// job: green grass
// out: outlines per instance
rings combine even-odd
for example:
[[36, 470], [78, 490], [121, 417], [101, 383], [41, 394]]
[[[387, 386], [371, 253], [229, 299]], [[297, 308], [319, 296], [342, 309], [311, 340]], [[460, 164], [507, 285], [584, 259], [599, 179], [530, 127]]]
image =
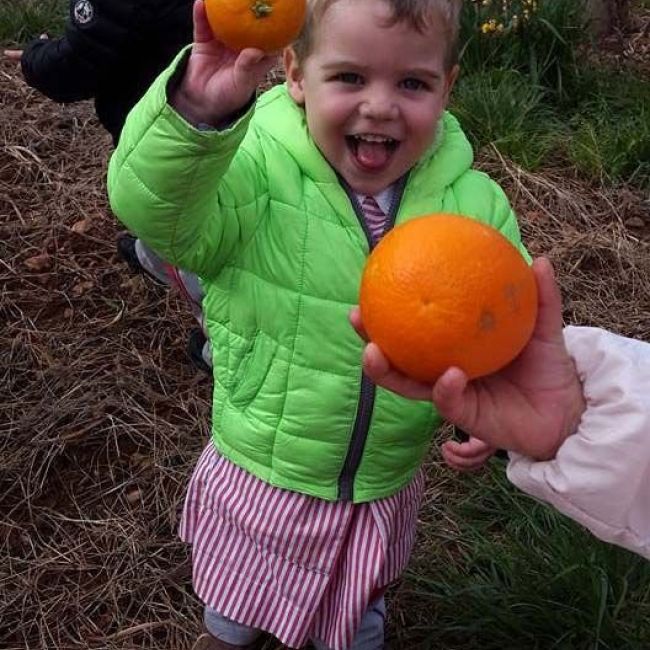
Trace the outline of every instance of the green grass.
[[643, 190], [650, 190], [650, 82], [630, 73], [585, 66], [580, 75], [572, 80], [572, 94], [562, 97], [551, 88], [541, 85], [525, 72], [489, 68], [468, 74], [464, 72], [453, 94], [451, 108], [476, 147], [495, 146], [501, 154], [528, 170], [537, 170], [552, 158], [573, 165], [582, 177], [596, 183], [616, 184], [627, 183]]
[[454, 92], [451, 108], [477, 149], [490, 144], [497, 147], [502, 154], [528, 169], [537, 169], [553, 146], [560, 127], [551, 107], [546, 102], [546, 91], [533, 83], [525, 76], [515, 71], [490, 70], [465, 76], [460, 80]]
[[43, 33], [47, 33], [51, 35], [56, 35], [62, 32], [68, 5], [67, 0], [6, 0], [0, 4], [0, 45], [11, 47], [20, 46]]
[[523, 495], [509, 485], [500, 462], [485, 476], [465, 479], [464, 495], [453, 507], [460, 528], [458, 538], [451, 541], [443, 539], [436, 555], [430, 562], [417, 561], [408, 576], [412, 598], [430, 615], [425, 622], [409, 629], [410, 638], [401, 640], [405, 647], [499, 650], [644, 650], [650, 647], [650, 563], [626, 551], [600, 542], [563, 516]]
[[579, 105], [572, 120], [573, 137], [566, 144], [569, 159], [580, 172], [594, 178], [601, 178], [608, 182], [627, 182], [650, 191], [650, 83], [630, 74], [593, 71], [585, 77], [584, 83], [591, 89], [592, 98]]

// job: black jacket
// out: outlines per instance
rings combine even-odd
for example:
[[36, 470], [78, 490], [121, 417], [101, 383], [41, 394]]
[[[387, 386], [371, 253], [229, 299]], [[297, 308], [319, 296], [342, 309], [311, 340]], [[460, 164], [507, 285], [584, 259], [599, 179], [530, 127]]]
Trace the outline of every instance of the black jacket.
[[58, 39], [34, 41], [25, 48], [22, 58], [22, 70], [27, 83], [55, 101], [70, 102], [94, 98], [98, 119], [117, 142], [127, 114], [144, 93], [160, 71], [166, 67], [181, 48], [192, 40], [192, 0], [70, 0], [70, 12], [64, 36]]

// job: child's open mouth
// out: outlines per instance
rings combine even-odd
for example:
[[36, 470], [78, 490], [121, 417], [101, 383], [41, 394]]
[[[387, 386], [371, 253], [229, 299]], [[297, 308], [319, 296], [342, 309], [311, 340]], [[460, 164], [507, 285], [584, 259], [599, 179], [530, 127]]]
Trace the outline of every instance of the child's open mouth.
[[371, 171], [379, 171], [386, 167], [399, 144], [399, 141], [386, 136], [376, 134], [346, 135], [346, 141], [351, 152], [358, 165], [364, 169]]

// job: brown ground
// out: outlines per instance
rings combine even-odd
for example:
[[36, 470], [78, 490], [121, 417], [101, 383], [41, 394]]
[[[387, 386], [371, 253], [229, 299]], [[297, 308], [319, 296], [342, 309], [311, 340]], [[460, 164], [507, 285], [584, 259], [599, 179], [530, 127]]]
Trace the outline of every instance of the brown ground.
[[[200, 607], [191, 589], [187, 551], [174, 537], [184, 486], [207, 436], [210, 383], [186, 361], [185, 346], [191, 319], [175, 295], [129, 275], [114, 256], [114, 244], [119, 228], [107, 209], [103, 180], [110, 142], [95, 123], [91, 105], [58, 107], [26, 88], [7, 61], [0, 66], [0, 370], [2, 374], [0, 424], [0, 649], [30, 648], [189, 649], [199, 627]], [[565, 296], [567, 321], [606, 327], [650, 341], [650, 205], [647, 198], [628, 189], [607, 190], [582, 183], [570, 169], [554, 169], [539, 175], [526, 174], [487, 151], [480, 164], [504, 184], [521, 215], [525, 239], [533, 253], [549, 255], [556, 265]], [[438, 497], [447, 475], [433, 460], [431, 486], [422, 517], [452, 527]], [[393, 599], [392, 635], [398, 635], [404, 613], [399, 594], [410, 589], [405, 581]]]

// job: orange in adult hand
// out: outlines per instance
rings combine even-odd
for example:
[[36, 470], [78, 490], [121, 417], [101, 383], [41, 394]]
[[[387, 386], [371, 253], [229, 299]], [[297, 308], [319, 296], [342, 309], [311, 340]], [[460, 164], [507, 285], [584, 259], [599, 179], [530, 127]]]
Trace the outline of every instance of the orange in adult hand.
[[306, 0], [205, 0], [207, 18], [215, 37], [232, 49], [238, 51], [248, 48], [256, 48], [268, 53], [277, 51], [293, 42], [298, 35], [304, 22], [306, 10]]
[[536, 322], [537, 310], [537, 289], [533, 272], [518, 250], [494, 228], [470, 218], [445, 214], [435, 214], [411, 220], [397, 227], [384, 237], [369, 257], [362, 278], [360, 300], [361, 317], [370, 339], [378, 345], [391, 363], [405, 374], [420, 381], [433, 382], [450, 367], [460, 367], [471, 379], [495, 372], [511, 362], [529, 341]]

